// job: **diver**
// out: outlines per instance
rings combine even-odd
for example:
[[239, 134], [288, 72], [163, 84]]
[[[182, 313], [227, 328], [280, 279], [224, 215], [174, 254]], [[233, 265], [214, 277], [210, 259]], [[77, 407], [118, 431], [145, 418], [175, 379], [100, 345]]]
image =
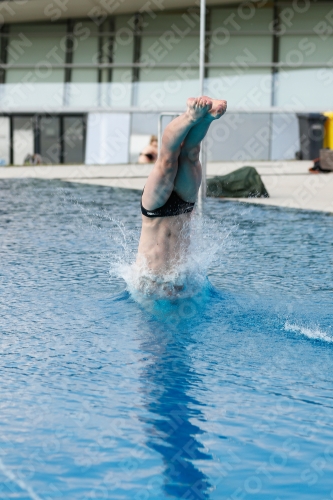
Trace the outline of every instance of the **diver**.
[[214, 120], [218, 119], [226, 112], [227, 102], [223, 100], [217, 100], [204, 96], [196, 98], [188, 98], [187, 103], [187, 110], [168, 124], [163, 134], [160, 153], [144, 187], [141, 200], [142, 226], [136, 264], [141, 271], [142, 282], [153, 284], [153, 289], [159, 287], [169, 296], [180, 291], [184, 288], [183, 278], [175, 271], [185, 260], [190, 238], [189, 223], [201, 182], [202, 174], [201, 165], [199, 160], [200, 144], [206, 135], [210, 125]]

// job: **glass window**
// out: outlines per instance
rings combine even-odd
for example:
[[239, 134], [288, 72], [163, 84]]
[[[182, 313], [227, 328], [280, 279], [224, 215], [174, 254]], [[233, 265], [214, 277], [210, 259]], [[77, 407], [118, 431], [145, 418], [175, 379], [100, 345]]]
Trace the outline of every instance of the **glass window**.
[[132, 69], [133, 68], [130, 67], [126, 68], [114, 68], [112, 72], [112, 81], [118, 83], [130, 84], [132, 80]]
[[68, 107], [82, 107], [84, 108], [88, 106], [93, 107], [98, 107], [100, 95], [99, 90], [99, 85], [95, 83], [89, 82], [83, 80], [80, 82], [73, 82], [66, 84], [67, 103]]
[[[227, 39], [212, 35], [210, 44], [209, 59], [210, 63], [235, 63], [237, 66], [260, 62], [270, 63], [272, 58], [272, 36], [232, 36]], [[226, 44], [223, 40], [227, 40]]]
[[6, 83], [11, 84], [23, 82], [21, 83], [26, 87], [31, 87], [31, 83], [35, 82], [40, 83], [63, 83], [64, 79], [64, 69], [41, 67], [40, 68], [22, 69], [7, 69], [6, 74]]
[[25, 160], [29, 155], [31, 156], [35, 153], [34, 146], [34, 132], [33, 121], [32, 117], [14, 116], [13, 119], [13, 161], [14, 165], [23, 165]]
[[98, 83], [98, 71], [97, 69], [89, 68], [73, 68], [71, 77], [71, 81], [74, 83]]
[[146, 74], [141, 73], [140, 80], [136, 85], [137, 105], [155, 109], [161, 107], [168, 107], [172, 109], [178, 108], [182, 110], [189, 95], [198, 95], [199, 90], [198, 73], [198, 69], [177, 68], [173, 69], [155, 69]]
[[142, 29], [143, 35], [148, 32], [159, 32], [162, 34], [167, 31], [171, 31], [170, 36], [174, 33], [178, 37], [184, 38], [195, 31], [199, 31], [200, 21], [199, 10], [192, 9], [193, 11], [180, 12], [176, 14], [152, 12], [144, 15], [143, 18]]
[[[55, 24], [51, 26], [44, 24], [19, 24], [10, 26], [10, 34], [7, 52], [7, 64], [14, 66], [6, 70], [6, 83], [15, 83], [24, 81], [37, 82], [59, 82], [64, 81], [64, 69], [52, 68], [52, 64], [61, 64], [65, 62], [66, 39], [66, 24]], [[31, 64], [32, 68], [23, 69], [15, 68], [15, 64]]]
[[127, 64], [127, 63], [131, 64], [133, 61], [133, 56], [134, 38], [133, 34], [132, 21], [133, 16], [117, 16], [115, 22], [115, 26], [116, 32], [114, 40], [113, 53], [113, 62], [116, 63]]
[[42, 157], [43, 163], [60, 163], [60, 153], [61, 149], [60, 142], [60, 116], [49, 116], [47, 117], [42, 117], [40, 121], [40, 153]]
[[284, 31], [312, 31], [315, 27], [323, 22], [330, 24], [326, 17], [332, 10], [332, 2], [321, 3], [306, 1], [301, 2], [294, 2], [289, 6], [281, 6], [280, 17], [280, 29]]
[[188, 36], [182, 39], [179, 37], [175, 37], [171, 45], [170, 39], [163, 35], [159, 36], [154, 36], [142, 37], [141, 48], [141, 54], [140, 61], [149, 63], [150, 65], [169, 63], [177, 65], [182, 63], [189, 62], [193, 65], [197, 65], [199, 61], [199, 37], [193, 36]]
[[248, 108], [269, 107], [271, 104], [271, 99], [272, 77], [270, 69], [244, 68], [233, 69], [224, 68], [222, 69], [211, 69], [206, 84], [208, 94], [216, 97], [221, 96], [229, 102], [229, 105], [242, 108]]
[[13, 109], [22, 108], [35, 111], [34, 108], [39, 109], [42, 107], [61, 107], [64, 103], [64, 86], [63, 82], [59, 83], [40, 83], [14, 83], [2, 85], [0, 86], [1, 94], [1, 105], [2, 109]]
[[165, 82], [169, 87], [169, 82], [175, 86], [173, 82], [193, 80], [197, 80], [199, 77], [199, 70], [184, 66], [180, 66], [177, 68], [160, 68], [152, 69], [148, 68], [141, 71], [140, 81], [145, 82]]
[[277, 77], [277, 85], [276, 89], [277, 106], [291, 106], [300, 109], [305, 109], [313, 108], [325, 110], [333, 108], [333, 68], [316, 68], [288, 69], [279, 70]]
[[273, 18], [273, 11], [271, 7], [263, 8], [255, 8], [252, 2], [244, 2], [237, 7], [233, 8], [213, 8], [211, 16], [211, 31], [224, 29], [230, 32], [252, 31], [256, 32], [261, 31], [269, 31], [269, 26]]
[[[98, 64], [99, 60], [99, 47], [96, 24], [92, 22], [79, 22], [74, 27], [73, 61], [73, 64]], [[79, 83], [98, 82], [98, 68], [72, 68], [71, 81], [75, 83]]]
[[[131, 17], [129, 16], [118, 16], [111, 20], [107, 20], [102, 27], [102, 31], [106, 34], [102, 37], [101, 44], [101, 62], [105, 63], [126, 64], [131, 65], [133, 58], [133, 41], [134, 39], [130, 21]], [[128, 69], [116, 68], [112, 67], [112, 68], [103, 69], [101, 72], [101, 81], [104, 83], [111, 81], [119, 82], [126, 81]], [[131, 81], [132, 77], [132, 72], [130, 69], [130, 77], [128, 81]]]
[[64, 138], [63, 136], [64, 146], [64, 163], [70, 164], [77, 163], [84, 163], [84, 120], [82, 116], [76, 116], [72, 117], [68, 116], [64, 116], [63, 118]]
[[329, 62], [333, 57], [333, 38], [331, 37], [324, 41], [317, 36], [311, 36], [285, 35], [280, 38], [280, 61], [293, 65], [299, 66], [305, 63], [312, 63]]

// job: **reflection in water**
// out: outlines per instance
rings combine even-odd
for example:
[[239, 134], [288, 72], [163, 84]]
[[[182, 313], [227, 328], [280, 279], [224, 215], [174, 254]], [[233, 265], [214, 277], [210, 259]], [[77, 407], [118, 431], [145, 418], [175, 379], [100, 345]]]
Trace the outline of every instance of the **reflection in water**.
[[150, 361], [143, 371], [145, 406], [149, 412], [148, 427], [148, 436], [147, 445], [162, 455], [164, 464], [164, 490], [167, 495], [177, 498], [208, 500], [210, 485], [206, 476], [196, 465], [196, 460], [210, 460], [212, 457], [204, 451], [197, 437], [204, 432], [190, 420], [203, 418], [199, 407], [200, 403], [190, 394], [200, 383], [200, 379], [191, 367], [191, 361], [188, 350], [189, 345], [193, 343], [187, 328], [178, 329], [177, 333], [168, 329], [167, 325], [154, 321], [141, 325], [146, 337], [141, 345], [142, 350], [150, 355]]

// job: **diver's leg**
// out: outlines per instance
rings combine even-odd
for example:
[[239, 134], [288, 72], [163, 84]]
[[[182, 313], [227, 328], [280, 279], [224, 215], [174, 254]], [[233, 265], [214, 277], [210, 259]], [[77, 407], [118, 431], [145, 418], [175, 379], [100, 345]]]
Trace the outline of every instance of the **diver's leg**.
[[202, 98], [191, 98], [187, 100], [187, 111], [170, 122], [164, 131], [162, 141], [160, 153], [152, 171], [148, 177], [142, 199], [142, 203], [145, 208], [149, 210], [153, 210], [165, 204], [171, 193], [174, 188], [174, 184], [178, 169], [179, 158], [182, 144], [190, 131], [207, 113], [211, 109], [212, 103], [210, 99], [206, 97]]
[[200, 144], [204, 138], [208, 131], [209, 127], [214, 120], [218, 119], [225, 113], [227, 104], [225, 100], [211, 100], [213, 104], [210, 110], [196, 125], [191, 128], [182, 145], [179, 157], [177, 174], [174, 183], [174, 188], [178, 195], [185, 201], [195, 202], [201, 182], [202, 174], [201, 164], [199, 160], [200, 150]]

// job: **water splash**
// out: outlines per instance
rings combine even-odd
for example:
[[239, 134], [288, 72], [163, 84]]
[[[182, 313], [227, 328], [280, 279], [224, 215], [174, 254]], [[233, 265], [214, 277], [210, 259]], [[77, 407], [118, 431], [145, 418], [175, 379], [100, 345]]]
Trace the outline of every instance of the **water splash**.
[[[123, 280], [132, 298], [146, 310], [171, 324], [177, 324], [181, 321], [189, 319], [197, 315], [198, 309], [204, 307], [212, 291], [212, 287], [207, 277], [208, 269], [213, 266], [224, 267], [231, 249], [235, 254], [235, 250], [232, 240], [232, 234], [237, 226], [233, 221], [232, 214], [228, 214], [228, 221], [215, 220], [210, 217], [200, 215], [194, 212], [190, 218], [188, 225], [184, 225], [182, 230], [180, 250], [182, 257], [181, 261], [173, 262], [170, 269], [159, 275], [154, 274], [142, 259], [139, 265], [136, 259], [141, 226], [118, 220], [104, 209], [88, 206], [80, 199], [76, 198], [73, 193], [60, 190], [60, 194], [64, 203], [73, 205], [80, 211], [82, 220], [81, 224], [84, 228], [89, 227], [95, 237], [105, 241], [105, 253], [100, 256], [103, 260], [107, 259], [110, 264], [109, 271], [111, 280], [118, 282]], [[107, 250], [110, 246], [110, 240], [112, 240], [112, 254]]]
[[333, 342], [333, 336], [329, 335], [328, 333], [321, 330], [317, 327], [312, 328], [308, 327], [301, 326], [294, 324], [292, 324], [287, 321], [284, 326], [285, 330], [291, 332], [299, 333], [311, 339], [318, 340], [320, 340], [331, 343]]
[[204, 217], [193, 215], [189, 220], [188, 225], [184, 231], [184, 236], [181, 246], [181, 259], [175, 259], [169, 269], [158, 275], [151, 270], [144, 259], [137, 260], [136, 256], [138, 240], [131, 231], [126, 229], [121, 232], [121, 241], [122, 253], [114, 254], [111, 261], [110, 274], [123, 278], [132, 297], [140, 303], [148, 298], [157, 301], [165, 299], [170, 302], [180, 299], [187, 299], [191, 297], [202, 297], [205, 291], [209, 290], [210, 286], [207, 277], [208, 268], [212, 265], [223, 265], [223, 256], [230, 250], [232, 228], [224, 226], [220, 222]]

